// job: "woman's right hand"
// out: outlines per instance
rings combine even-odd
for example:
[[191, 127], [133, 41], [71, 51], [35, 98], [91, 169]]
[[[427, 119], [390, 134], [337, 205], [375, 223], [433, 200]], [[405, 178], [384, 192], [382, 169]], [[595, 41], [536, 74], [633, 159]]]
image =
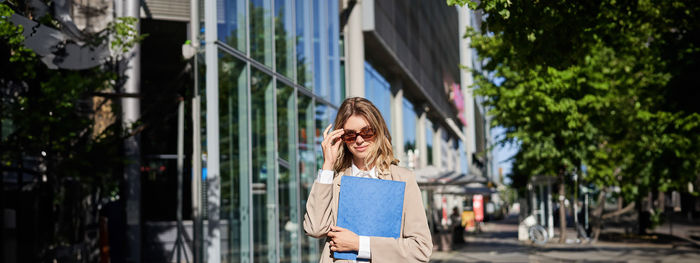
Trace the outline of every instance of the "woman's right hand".
[[344, 133], [344, 129], [340, 129], [334, 130], [329, 133], [329, 131], [333, 124], [329, 124], [327, 128], [324, 131], [322, 145], [321, 143], [324, 158], [324, 162], [322, 168], [324, 170], [333, 170], [333, 165], [337, 158], [338, 158], [339, 152], [342, 146], [342, 139], [339, 137]]

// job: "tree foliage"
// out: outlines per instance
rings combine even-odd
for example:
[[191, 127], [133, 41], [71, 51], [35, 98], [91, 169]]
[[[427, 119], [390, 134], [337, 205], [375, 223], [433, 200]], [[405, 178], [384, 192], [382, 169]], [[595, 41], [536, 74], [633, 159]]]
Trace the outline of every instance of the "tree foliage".
[[[116, 56], [102, 66], [85, 70], [49, 69], [35, 52], [25, 47], [22, 32], [29, 29], [13, 24], [9, 19], [15, 12], [8, 2], [0, 4], [0, 62], [3, 70], [0, 74], [0, 121], [2, 125], [0, 159], [2, 170], [12, 173], [25, 180], [19, 187], [16, 198], [29, 207], [17, 208], [29, 212], [17, 212], [33, 218], [21, 217], [17, 220], [25, 220], [36, 235], [30, 236], [32, 247], [22, 247], [23, 256], [33, 256], [35, 261], [48, 261], [57, 254], [59, 249], [73, 246], [96, 249], [95, 242], [100, 206], [111, 200], [118, 199], [121, 171], [124, 161], [121, 147], [124, 138], [131, 134], [125, 134], [117, 118], [120, 108], [109, 99], [97, 94], [119, 90], [117, 64], [121, 63], [121, 53], [142, 39], [134, 29], [135, 19], [118, 19], [103, 32], [93, 34], [84, 42], [97, 46], [108, 40]], [[37, 19], [44, 26], [54, 27], [60, 25], [48, 14]]]
[[561, 171], [586, 166], [588, 174], [585, 179], [601, 187], [619, 186], [628, 202], [649, 191], [683, 190], [700, 173], [700, 108], [695, 101], [699, 96], [700, 82], [696, 75], [700, 70], [700, 5], [697, 1], [528, 1], [506, 0], [485, 1], [449, 0], [448, 3], [466, 5], [483, 13], [484, 21], [479, 29], [469, 28], [467, 35], [483, 62], [482, 68], [474, 69], [476, 94], [483, 96], [494, 124], [506, 128], [506, 136], [499, 143], [518, 142], [520, 146], [516, 159], [519, 173], [555, 175]]

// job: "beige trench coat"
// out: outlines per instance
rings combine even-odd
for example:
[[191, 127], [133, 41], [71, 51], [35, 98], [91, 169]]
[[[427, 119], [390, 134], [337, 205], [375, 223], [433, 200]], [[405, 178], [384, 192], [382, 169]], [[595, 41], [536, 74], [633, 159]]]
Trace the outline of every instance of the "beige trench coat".
[[[379, 173], [377, 178], [382, 179], [406, 182], [403, 210], [403, 219], [400, 238], [370, 237], [371, 262], [379, 263], [388, 262], [428, 262], [432, 251], [432, 240], [428, 225], [420, 191], [412, 171], [392, 164], [388, 173]], [[312, 187], [306, 206], [307, 211], [304, 217], [303, 227], [307, 235], [317, 238], [326, 238], [320, 259], [320, 263], [333, 262], [349, 262], [345, 260], [333, 260], [329, 245], [330, 239], [325, 235], [330, 231], [330, 227], [336, 224], [341, 175], [335, 174], [332, 184], [322, 184], [315, 182]], [[351, 168], [346, 168], [344, 175], [351, 175]]]

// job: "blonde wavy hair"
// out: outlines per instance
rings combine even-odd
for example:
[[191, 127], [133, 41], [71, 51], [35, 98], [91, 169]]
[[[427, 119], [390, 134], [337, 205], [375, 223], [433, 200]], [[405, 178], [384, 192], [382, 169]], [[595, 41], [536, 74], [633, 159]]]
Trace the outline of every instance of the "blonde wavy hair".
[[[365, 163], [369, 167], [376, 167], [379, 172], [388, 172], [391, 164], [397, 165], [400, 161], [394, 157], [390, 134], [385, 121], [378, 109], [369, 100], [359, 97], [352, 97], [344, 100], [339, 109], [333, 126], [337, 128], [342, 128], [348, 119], [354, 115], [363, 117], [368, 122], [370, 127], [376, 132], [372, 142], [369, 154], [365, 159]], [[343, 148], [333, 166], [335, 173], [339, 174], [352, 165], [352, 154], [345, 143], [341, 142]]]

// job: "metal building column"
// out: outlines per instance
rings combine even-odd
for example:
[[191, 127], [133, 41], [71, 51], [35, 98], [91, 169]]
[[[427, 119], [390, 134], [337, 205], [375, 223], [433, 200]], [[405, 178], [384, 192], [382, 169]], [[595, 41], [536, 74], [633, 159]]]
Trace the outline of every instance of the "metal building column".
[[200, 24], [199, 13], [199, 0], [190, 0], [190, 16], [189, 39], [193, 48], [196, 50], [192, 59], [193, 77], [193, 96], [191, 100], [192, 122], [192, 164], [191, 187], [193, 238], [192, 250], [194, 263], [199, 263], [203, 262], [203, 233], [202, 229], [203, 225], [202, 210], [202, 154], [201, 145], [202, 141], [201, 136], [201, 101], [199, 81], [199, 64], [198, 59], [199, 39]]
[[391, 124], [392, 138], [392, 143], [394, 150], [394, 155], [399, 157], [401, 167], [407, 163], [407, 156], [405, 156], [403, 143], [404, 139], [403, 129], [403, 109], [402, 105], [403, 101], [403, 89], [400, 80], [392, 80], [390, 84], [391, 86], [391, 92], [392, 94], [390, 103], [391, 115], [390, 120], [391, 118]]
[[205, 31], [205, 62], [207, 66], [205, 75], [206, 81], [205, 89], [206, 109], [206, 129], [207, 157], [206, 162], [207, 166], [206, 191], [207, 213], [208, 221], [205, 238], [206, 253], [205, 254], [205, 261], [211, 263], [217, 263], [221, 262], [220, 234], [219, 219], [220, 193], [220, 174], [219, 129], [218, 80], [218, 64], [217, 47], [215, 43], [217, 39], [217, 14], [216, 12], [217, 0], [205, 0], [204, 5]]
[[[346, 97], [365, 97], [365, 72], [364, 67], [365, 59], [363, 30], [362, 29], [363, 17], [362, 6], [364, 1], [358, 1], [349, 15], [347, 24], [344, 29], [345, 41], [345, 46], [346, 50], [345, 54], [346, 66], [345, 70], [346, 78]], [[348, 5], [349, 0], [345, 0], [343, 3], [344, 7]]]
[[[475, 111], [474, 99], [472, 91], [470, 87], [473, 83], [473, 77], [470, 71], [463, 69], [460, 72], [460, 84], [463, 95], [465, 110], [465, 115], [467, 123], [463, 128], [465, 137], [465, 149], [467, 157], [468, 172], [470, 173], [474, 170], [479, 170], [475, 168], [472, 170], [473, 158], [472, 154], [476, 152], [476, 142], [475, 119], [474, 115]], [[471, 16], [470, 10], [466, 7], [458, 7], [459, 27], [459, 38], [460, 64], [468, 67], [472, 67], [472, 51], [470, 47], [470, 39], [462, 37], [465, 35], [467, 27], [470, 26]]]
[[427, 155], [427, 135], [426, 133], [427, 113], [425, 109], [420, 109], [416, 112], [419, 112], [419, 116], [417, 121], [416, 142], [418, 151], [419, 159], [418, 164], [416, 168], [426, 168], [428, 160]]
[[[124, 139], [124, 151], [127, 162], [124, 167], [126, 210], [126, 262], [141, 262], [141, 219], [140, 212], [141, 208], [140, 204], [141, 196], [140, 148], [139, 135], [137, 134]], [[140, 91], [141, 78], [140, 77], [140, 44], [136, 43], [133, 47], [124, 57], [130, 58], [126, 66], [124, 73], [126, 80], [123, 87], [123, 93], [133, 95], [138, 95]], [[121, 99], [122, 109], [122, 124], [126, 130], [130, 132], [135, 124], [140, 118], [140, 100], [139, 96], [127, 96]], [[122, 3], [116, 4], [119, 0], [114, 3], [121, 11], [118, 16], [138, 18], [135, 27], [138, 35], [140, 32], [140, 20], [138, 20], [140, 13], [140, 6], [141, 2], [138, 0], [122, 0]]]
[[443, 127], [439, 126], [434, 132], [433, 139], [433, 165], [437, 167], [441, 170], [444, 170], [445, 167], [442, 164], [443, 159], [442, 152], [442, 147], [444, 147], [442, 140], [442, 133], [445, 132]]

